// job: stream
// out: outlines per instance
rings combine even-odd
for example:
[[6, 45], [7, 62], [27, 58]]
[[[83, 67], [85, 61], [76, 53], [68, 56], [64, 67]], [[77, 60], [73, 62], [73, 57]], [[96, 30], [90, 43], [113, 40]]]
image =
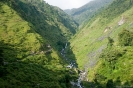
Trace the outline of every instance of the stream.
[[[76, 82], [72, 81], [70, 82], [72, 86], [72, 88], [78, 87], [79, 88], [85, 88], [81, 85], [81, 81], [85, 79], [86, 79], [86, 77], [87, 73], [83, 71], [77, 69], [79, 68], [76, 66], [76, 62], [72, 61], [69, 61], [70, 64], [67, 66], [65, 67], [67, 68], [71, 68], [69, 69], [76, 68], [79, 72], [78, 76], [79, 74], [79, 76]], [[64, 49], [63, 47], [60, 54], [64, 57], [62, 58], [65, 58], [66, 62], [67, 61], [70, 59], [66, 57], [66, 55], [65, 51], [68, 45], [66, 42]]]
[[82, 84], [81, 83], [85, 78], [86, 80], [86, 77], [87, 73], [83, 71], [80, 71], [79, 76], [76, 82], [72, 81], [70, 82], [72, 86], [72, 88], [76, 88], [74, 87], [78, 88], [76, 87], [80, 88], [84, 88]]

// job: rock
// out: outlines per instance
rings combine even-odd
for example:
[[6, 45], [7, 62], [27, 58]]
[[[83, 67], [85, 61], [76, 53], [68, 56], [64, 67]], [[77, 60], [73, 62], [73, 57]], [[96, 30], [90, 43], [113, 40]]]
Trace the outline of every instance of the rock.
[[125, 20], [123, 16], [122, 17], [121, 19], [118, 23], [118, 24], [120, 27], [123, 23], [124, 25]]

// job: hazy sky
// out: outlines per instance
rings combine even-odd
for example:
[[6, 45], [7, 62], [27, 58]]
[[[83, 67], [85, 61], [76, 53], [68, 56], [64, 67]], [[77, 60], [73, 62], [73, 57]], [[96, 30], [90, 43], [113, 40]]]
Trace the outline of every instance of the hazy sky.
[[43, 0], [45, 1], [49, 4], [55, 6], [57, 6], [64, 10], [64, 9], [68, 9], [77, 8], [82, 6], [90, 1], [93, 1], [91, 0]]

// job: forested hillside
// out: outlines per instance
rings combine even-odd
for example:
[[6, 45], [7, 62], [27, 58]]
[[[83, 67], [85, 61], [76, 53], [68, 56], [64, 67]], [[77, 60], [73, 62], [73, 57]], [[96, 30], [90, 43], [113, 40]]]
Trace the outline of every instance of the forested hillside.
[[[63, 48], [64, 48], [66, 43], [67, 43], [71, 36], [75, 34], [78, 26], [76, 22], [73, 21], [71, 17], [70, 17], [60, 9], [58, 7], [54, 7], [49, 5], [42, 0], [1, 0], [0, 3], [0, 88], [37, 88], [35, 87], [44, 88], [68, 88], [72, 85], [70, 85], [70, 80], [76, 77], [76, 73], [74, 72], [70, 76], [69, 70], [65, 68], [68, 63], [69, 65], [69, 61], [66, 61], [60, 53]], [[76, 61], [75, 60], [73, 53], [69, 54], [73, 57], [68, 59]], [[72, 51], [71, 50], [67, 48], [70, 52]]]
[[71, 47], [76, 57], [79, 68], [84, 69], [88, 74], [87, 78], [88, 82], [84, 82], [84, 84], [89, 86], [85, 88], [88, 88], [93, 86], [93, 88], [107, 88], [126, 87], [132, 87], [133, 82], [132, 79], [133, 77], [132, 72], [133, 64], [132, 66], [133, 60], [133, 56], [132, 58], [133, 52], [133, 44], [132, 46], [133, 39], [132, 41], [133, 33], [132, 35], [133, 29], [133, 13], [132, 15], [133, 7], [133, 0], [114, 0], [113, 3], [103, 10], [89, 21], [88, 21], [84, 27], [85, 28], [80, 29], [76, 35], [71, 40]]
[[96, 85], [99, 87], [113, 88], [118, 87], [132, 87], [133, 81], [133, 69], [132, 71], [133, 67], [133, 32], [133, 28], [130, 30], [124, 30], [118, 34], [118, 40], [116, 46], [115, 43], [116, 43], [113, 39], [109, 38], [108, 39], [108, 45], [106, 49], [104, 50], [100, 56], [100, 61], [99, 61], [94, 69], [88, 70], [90, 71], [88, 76], [92, 82], [92, 79]]
[[[1, 0], [0, 3], [0, 88], [72, 88], [105, 88], [128, 87], [132, 87], [133, 81], [133, 69], [132, 71], [133, 65], [133, 0], [98, 0], [92, 1], [84, 6], [80, 8], [71, 10], [66, 10], [68, 14], [59, 8], [48, 4], [42, 0]], [[79, 24], [83, 24], [82, 28], [78, 30]], [[68, 16], [71, 15], [72, 17]]]
[[92, 1], [83, 6], [79, 8], [73, 9], [69, 10], [71, 9], [65, 10], [64, 9], [65, 12], [74, 18], [74, 20], [80, 24], [81, 24], [86, 21], [90, 20], [92, 17], [92, 16], [97, 15], [95, 14], [101, 11], [100, 9], [102, 8], [102, 9], [107, 5], [113, 1], [114, 0], [92, 0]]

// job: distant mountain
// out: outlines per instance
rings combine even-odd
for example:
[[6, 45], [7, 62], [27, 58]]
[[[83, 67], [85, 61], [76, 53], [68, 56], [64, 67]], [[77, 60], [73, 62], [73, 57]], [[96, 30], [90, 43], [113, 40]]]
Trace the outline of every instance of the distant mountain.
[[133, 81], [133, 69], [133, 19], [133, 0], [114, 0], [113, 2], [101, 11], [84, 25], [84, 27], [80, 29], [77, 33], [71, 40], [71, 44], [72, 50], [76, 57], [79, 68], [84, 69], [88, 74], [86, 77], [88, 78], [86, 82], [83, 83], [88, 87], [85, 88], [92, 88], [90, 87], [97, 88], [114, 88], [118, 86], [119, 84], [119, 87], [125, 87], [127, 86], [132, 87]]
[[72, 18], [63, 11], [57, 7], [50, 6], [50, 5], [46, 3], [42, 0], [1, 0], [0, 3], [0, 87], [3, 88], [7, 87], [8, 88], [37, 88], [35, 87], [44, 88], [69, 88], [70, 86], [70, 80], [77, 77], [75, 71], [71, 70], [74, 73], [70, 75], [68, 70], [65, 66], [71, 62], [65, 60], [61, 54], [60, 54], [62, 49], [65, 48], [66, 42], [67, 44], [67, 50], [72, 53], [68, 54], [74, 57], [68, 59], [76, 61], [74, 56], [70, 49], [69, 49], [69, 45], [68, 41], [71, 37], [71, 36], [75, 34], [78, 26], [76, 22], [72, 20]]
[[74, 9], [70, 9], [64, 10], [65, 12], [74, 18], [74, 20], [80, 24], [82, 24], [86, 19], [89, 20], [87, 19], [91, 19], [92, 16], [96, 14], [95, 13], [103, 7], [104, 7], [108, 4], [112, 2], [114, 0], [94, 0], [90, 2], [83, 6], [79, 8]]

